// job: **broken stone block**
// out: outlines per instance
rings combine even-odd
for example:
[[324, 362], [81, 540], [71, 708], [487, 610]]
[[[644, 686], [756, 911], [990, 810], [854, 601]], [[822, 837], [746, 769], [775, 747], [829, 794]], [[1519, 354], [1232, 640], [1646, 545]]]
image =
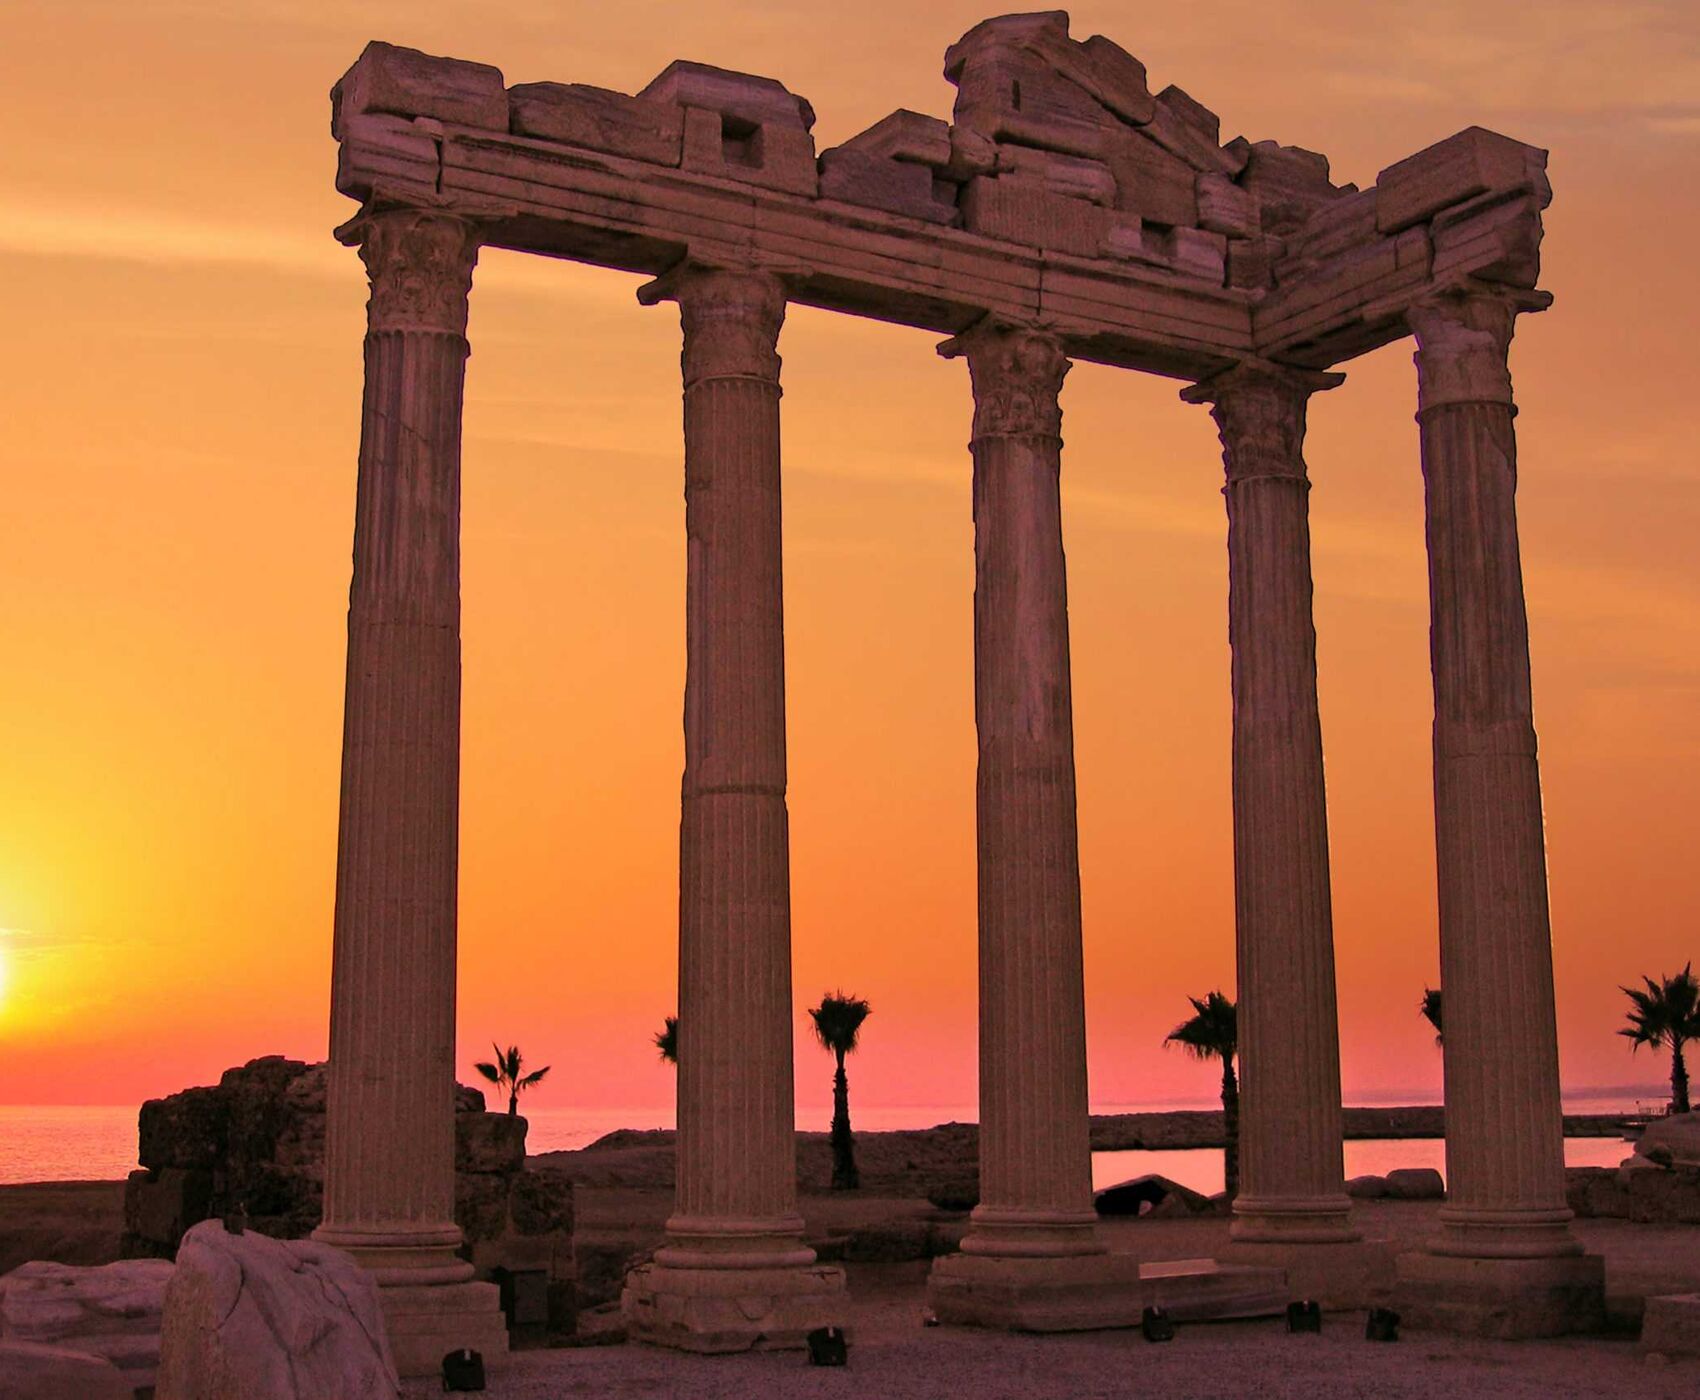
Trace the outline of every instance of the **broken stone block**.
[[1051, 193], [1084, 200], [1107, 207], [1115, 205], [1117, 196], [1116, 179], [1109, 167], [1103, 163], [1034, 148], [1004, 144], [997, 147], [997, 168], [999, 173], [1011, 173], [1021, 179], [1033, 182]]
[[951, 129], [943, 120], [904, 109], [898, 109], [836, 148], [939, 169], [949, 164], [952, 158]]
[[394, 1400], [399, 1388], [375, 1280], [343, 1252], [310, 1241], [278, 1242], [251, 1231], [230, 1235], [217, 1222], [205, 1222], [187, 1235], [164, 1301], [158, 1400], [254, 1400], [258, 1397], [337, 1396], [345, 1400]]
[[1155, 110], [1155, 100], [1149, 92], [1145, 65], [1105, 36], [1093, 35], [1078, 46], [1078, 52], [1090, 81], [1088, 91], [1116, 115], [1133, 124], [1144, 124], [1150, 120]]
[[525, 1147], [528, 1125], [525, 1117], [501, 1113], [463, 1113], [455, 1115], [456, 1171], [511, 1173], [521, 1169], [525, 1161]]
[[683, 108], [656, 100], [635, 98], [593, 86], [543, 82], [517, 85], [509, 89], [512, 131], [516, 134], [558, 141], [583, 148], [669, 166], [680, 164], [684, 117]]
[[1232, 237], [1249, 238], [1260, 232], [1259, 206], [1256, 196], [1219, 172], [1198, 174], [1195, 189], [1198, 210], [1197, 221], [1200, 227]]
[[1445, 1197], [1444, 1181], [1440, 1172], [1432, 1168], [1398, 1168], [1388, 1172], [1385, 1177], [1387, 1197], [1397, 1200], [1439, 1200]]
[[380, 182], [390, 191], [410, 192], [417, 198], [435, 194], [440, 161], [438, 141], [432, 133], [423, 129], [411, 118], [377, 114], [363, 114], [343, 119], [335, 188], [349, 197], [365, 199]]
[[213, 1172], [199, 1169], [164, 1168], [157, 1171], [144, 1169], [131, 1173], [126, 1183], [124, 1205], [126, 1235], [136, 1242], [144, 1241], [159, 1248], [148, 1253], [173, 1251], [187, 1229], [208, 1216], [214, 1193]]
[[774, 79], [729, 70], [677, 59], [637, 94], [641, 99], [716, 112], [751, 128], [772, 125], [810, 131], [816, 117], [810, 104]]
[[508, 97], [500, 70], [488, 65], [436, 57], [411, 49], [374, 41], [368, 44], [359, 59], [332, 89], [332, 135], [341, 141], [344, 121], [359, 114], [374, 113], [427, 117], [458, 125], [503, 132], [509, 129]]
[[1259, 141], [1250, 145], [1245, 168], [1240, 177], [1241, 185], [1264, 199], [1265, 203], [1294, 198], [1309, 205], [1333, 198], [1335, 193], [1326, 156], [1302, 148], [1285, 146], [1275, 141]]
[[841, 147], [822, 154], [820, 161], [820, 196], [941, 224], [953, 223], [957, 214], [955, 203], [940, 196], [940, 184], [946, 192], [954, 192], [954, 186], [936, 180], [930, 167]]
[[1269, 239], [1256, 238], [1252, 239], [1228, 239], [1226, 285], [1240, 290], [1258, 290], [1273, 286], [1271, 247]]
[[1700, 1294], [1689, 1293], [1646, 1297], [1642, 1320], [1641, 1345], [1643, 1352], [1655, 1353], [1668, 1357], [1688, 1357], [1700, 1355]]
[[1131, 136], [1117, 144], [1107, 159], [1117, 184], [1116, 207], [1138, 215], [1147, 222], [1168, 225], [1194, 225], [1199, 220], [1196, 187], [1197, 171], [1152, 142]]
[[1157, 95], [1155, 100], [1181, 121], [1192, 128], [1212, 146], [1220, 146], [1220, 120], [1217, 114], [1204, 106], [1178, 86], [1171, 85]]
[[957, 184], [963, 184], [976, 175], [990, 174], [995, 169], [997, 157], [997, 143], [989, 137], [965, 127], [952, 125], [949, 129], [950, 149], [949, 163], [940, 173]]
[[1384, 232], [1396, 231], [1418, 223], [1446, 207], [1490, 190], [1530, 190], [1551, 198], [1545, 178], [1546, 152], [1480, 127], [1471, 127], [1381, 171], [1376, 184], [1377, 226]]
[[1434, 275], [1443, 278], [1455, 273], [1524, 288], [1533, 288], [1538, 281], [1540, 268], [1539, 250], [1543, 234], [1538, 197], [1529, 193], [1506, 198], [1496, 192], [1436, 214], [1433, 221]]
[[1174, 227], [1164, 236], [1169, 259], [1177, 270], [1220, 286], [1225, 281], [1227, 241], [1223, 235], [1196, 228]]
[[1009, 177], [978, 177], [970, 181], [964, 189], [961, 203], [965, 228], [987, 236], [1086, 257], [1097, 255], [1110, 225], [1109, 211], [1088, 202], [1049, 193], [1034, 184]]

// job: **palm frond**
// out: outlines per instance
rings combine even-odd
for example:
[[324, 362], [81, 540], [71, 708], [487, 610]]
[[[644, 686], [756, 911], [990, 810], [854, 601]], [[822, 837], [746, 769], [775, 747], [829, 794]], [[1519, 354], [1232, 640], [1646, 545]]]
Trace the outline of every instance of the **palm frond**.
[[824, 994], [819, 1005], [809, 1010], [816, 1038], [824, 1048], [838, 1055], [849, 1054], [855, 1050], [861, 1026], [871, 1012], [871, 1005], [867, 1000], [839, 990]]

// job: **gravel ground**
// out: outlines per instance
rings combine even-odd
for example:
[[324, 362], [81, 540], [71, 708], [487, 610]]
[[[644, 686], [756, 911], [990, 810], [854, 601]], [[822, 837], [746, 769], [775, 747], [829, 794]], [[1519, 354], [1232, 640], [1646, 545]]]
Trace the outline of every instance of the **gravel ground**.
[[[1593, 1397], [1693, 1397], [1700, 1388], [1700, 1361], [1649, 1364], [1632, 1341], [1483, 1342], [1412, 1332], [1394, 1345], [1365, 1342], [1362, 1314], [1328, 1314], [1321, 1336], [1288, 1336], [1279, 1320], [1187, 1326], [1169, 1344], [1149, 1345], [1135, 1331], [1036, 1337], [920, 1326], [926, 1264], [851, 1265], [852, 1308], [850, 1361], [845, 1370], [812, 1369], [797, 1352], [697, 1357], [636, 1345], [520, 1352], [492, 1374], [489, 1400], [548, 1400], [577, 1396], [642, 1397], [646, 1400], [728, 1400], [732, 1397], [814, 1400], [964, 1396], [979, 1400], [1142, 1396], [1192, 1400], [1359, 1397], [1365, 1400], [1457, 1400], [1480, 1396], [1541, 1400]], [[404, 1391], [410, 1397], [441, 1396], [437, 1381], [414, 1381]]]

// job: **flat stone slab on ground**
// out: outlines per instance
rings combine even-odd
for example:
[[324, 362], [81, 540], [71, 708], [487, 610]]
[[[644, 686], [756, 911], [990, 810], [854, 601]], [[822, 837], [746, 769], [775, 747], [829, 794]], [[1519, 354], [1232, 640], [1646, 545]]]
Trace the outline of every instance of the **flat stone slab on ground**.
[[9, 1341], [0, 1343], [0, 1400], [133, 1400], [135, 1387], [105, 1358], [77, 1351], [33, 1343]]
[[103, 1357], [115, 1363], [132, 1387], [153, 1385], [158, 1365], [163, 1298], [175, 1266], [168, 1260], [132, 1259], [94, 1267], [82, 1267], [47, 1261], [29, 1261], [0, 1278], [0, 1340], [59, 1346]]

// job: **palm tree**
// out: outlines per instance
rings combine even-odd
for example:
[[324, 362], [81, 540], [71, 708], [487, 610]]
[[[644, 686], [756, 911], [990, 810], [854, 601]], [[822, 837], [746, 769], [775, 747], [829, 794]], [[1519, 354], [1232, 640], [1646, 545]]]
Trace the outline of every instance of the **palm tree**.
[[1234, 1062], [1237, 1051], [1237, 1012], [1235, 1003], [1219, 991], [1211, 991], [1205, 999], [1188, 997], [1195, 1014], [1168, 1033], [1164, 1044], [1177, 1044], [1187, 1053], [1200, 1060], [1220, 1059], [1222, 1063], [1221, 1097], [1223, 1106], [1225, 1137], [1224, 1170], [1226, 1195], [1232, 1200], [1239, 1190], [1239, 1094]]
[[653, 1035], [653, 1041], [663, 1062], [676, 1066], [678, 1061], [678, 1016], [665, 1016], [663, 1029]]
[[1644, 976], [1645, 990], [1621, 988], [1632, 1004], [1627, 1026], [1619, 1030], [1619, 1034], [1631, 1040], [1633, 1049], [1645, 1045], [1653, 1048], [1668, 1047], [1671, 1053], [1671, 1113], [1690, 1112], [1689, 1081], [1683, 1051], [1686, 1041], [1700, 1037], [1700, 985], [1693, 976], [1691, 962], [1678, 974], [1658, 981]]
[[539, 1084], [549, 1072], [550, 1066], [528, 1073], [523, 1073], [523, 1058], [517, 1046], [511, 1046], [504, 1052], [499, 1045], [492, 1044], [496, 1059], [492, 1062], [477, 1062], [474, 1068], [500, 1090], [505, 1088], [509, 1094], [508, 1116], [517, 1116], [517, 1102], [519, 1094]]
[[819, 1005], [809, 1011], [816, 1036], [822, 1046], [835, 1056], [834, 1109], [831, 1127], [831, 1143], [833, 1158], [831, 1185], [833, 1189], [855, 1189], [859, 1186], [850, 1121], [845, 1057], [857, 1047], [859, 1030], [872, 1009], [868, 1001], [840, 991], [824, 995]]
[[1436, 1046], [1444, 1046], [1443, 1023], [1442, 994], [1440, 988], [1425, 988], [1422, 1001], [1419, 1009], [1421, 1015], [1429, 1021], [1436, 1033]]

